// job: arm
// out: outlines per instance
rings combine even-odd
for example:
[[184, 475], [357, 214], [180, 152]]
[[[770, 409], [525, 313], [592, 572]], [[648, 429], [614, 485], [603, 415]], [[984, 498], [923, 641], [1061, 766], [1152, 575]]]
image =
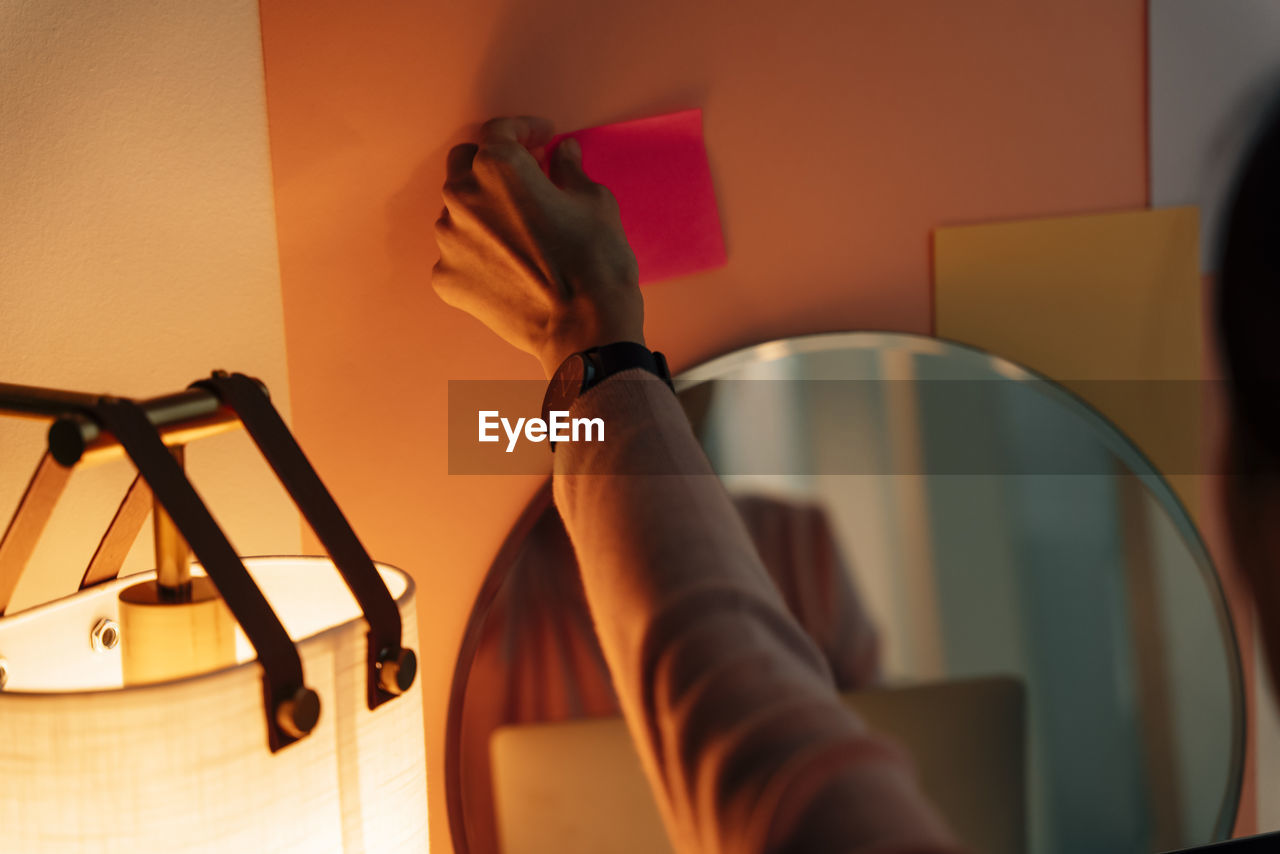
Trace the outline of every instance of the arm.
[[[919, 792], [904, 756], [871, 734], [840, 702], [823, 656], [787, 611], [726, 491], [709, 466], [674, 396], [662, 382], [638, 371], [620, 375], [582, 396], [572, 414], [606, 419], [608, 442], [569, 444], [556, 451], [555, 497], [577, 551], [587, 597], [626, 718], [678, 851], [821, 851], [955, 851], [945, 828]], [[640, 471], [645, 464], [658, 474], [616, 476], [615, 471]]]
[[[955, 850], [944, 827], [920, 795], [903, 757], [872, 735], [841, 705], [822, 657], [784, 607], [722, 485], [712, 473], [672, 393], [659, 381], [629, 371], [590, 391], [575, 404], [574, 415], [606, 419], [609, 444], [566, 446], [557, 453], [556, 498], [578, 555], [589, 605], [628, 723], [672, 837], [682, 852], [938, 852]], [[459, 146], [449, 154], [446, 209], [436, 227], [442, 254], [432, 282], [442, 299], [477, 316], [508, 341], [537, 357], [549, 377], [570, 353], [615, 341], [642, 342], [643, 310], [635, 267], [611, 194], [586, 178], [576, 145], [562, 145], [552, 157], [549, 181], [534, 160], [551, 135], [547, 123], [528, 118], [495, 120], [484, 127], [480, 144]], [[677, 474], [619, 475], [646, 466]]]

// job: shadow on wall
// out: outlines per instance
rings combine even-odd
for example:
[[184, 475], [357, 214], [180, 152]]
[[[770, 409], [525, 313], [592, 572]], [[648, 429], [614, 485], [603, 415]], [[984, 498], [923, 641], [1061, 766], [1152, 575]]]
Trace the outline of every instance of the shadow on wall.
[[[540, 112], [559, 122], [574, 123], [560, 129], [573, 130], [582, 122], [603, 123], [667, 112], [704, 103], [712, 64], [713, 17], [710, 3], [666, 0], [629, 4], [601, 3], [596, 0], [564, 0], [546, 5], [512, 1], [492, 34], [489, 50], [475, 77], [475, 104], [493, 114]], [[611, 112], [619, 104], [628, 105], [626, 113]], [[654, 45], [662, 45], [661, 53], [654, 52]]]
[[388, 248], [396, 284], [426, 283], [437, 256], [432, 227], [441, 212], [446, 153], [456, 144], [474, 139], [483, 120], [499, 115], [534, 114], [549, 117], [560, 131], [671, 112], [705, 104], [710, 88], [713, 38], [711, 4], [672, 0], [633, 4], [602, 4], [594, 0], [564, 0], [550, 4], [531, 4], [508, 0], [500, 11], [485, 58], [478, 65], [471, 102], [476, 113], [448, 139], [431, 150], [387, 203]]

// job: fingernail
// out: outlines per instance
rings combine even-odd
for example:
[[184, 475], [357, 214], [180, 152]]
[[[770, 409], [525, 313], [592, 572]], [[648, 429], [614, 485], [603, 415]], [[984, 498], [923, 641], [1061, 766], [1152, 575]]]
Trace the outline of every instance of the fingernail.
[[569, 137], [564, 140], [561, 144], [565, 149], [566, 154], [574, 158], [580, 158], [582, 151], [579, 143], [575, 138]]

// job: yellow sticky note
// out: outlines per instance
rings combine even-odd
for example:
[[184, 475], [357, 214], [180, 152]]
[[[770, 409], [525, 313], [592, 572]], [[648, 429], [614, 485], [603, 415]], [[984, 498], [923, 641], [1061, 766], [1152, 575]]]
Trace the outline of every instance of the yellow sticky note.
[[[1188, 474], [1199, 463], [1200, 412], [1198, 383], [1156, 383], [1163, 380], [1200, 380], [1203, 375], [1202, 296], [1198, 262], [1198, 211], [1193, 207], [1175, 208], [942, 228], [934, 236], [936, 334], [940, 337], [972, 345], [1044, 374], [1076, 391], [1123, 430], [1162, 472]], [[1191, 512], [1198, 511], [1193, 478], [1170, 477]]]

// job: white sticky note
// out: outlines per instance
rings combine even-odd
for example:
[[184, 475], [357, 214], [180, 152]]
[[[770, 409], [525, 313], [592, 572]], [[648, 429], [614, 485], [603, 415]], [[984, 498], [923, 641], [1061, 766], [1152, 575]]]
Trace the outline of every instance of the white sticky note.
[[1213, 272], [1217, 266], [1219, 231], [1235, 175], [1264, 115], [1272, 105], [1280, 104], [1280, 3], [1275, 0], [1151, 0], [1149, 17], [1151, 202], [1153, 206], [1197, 205], [1202, 215], [1201, 263], [1203, 272]]

